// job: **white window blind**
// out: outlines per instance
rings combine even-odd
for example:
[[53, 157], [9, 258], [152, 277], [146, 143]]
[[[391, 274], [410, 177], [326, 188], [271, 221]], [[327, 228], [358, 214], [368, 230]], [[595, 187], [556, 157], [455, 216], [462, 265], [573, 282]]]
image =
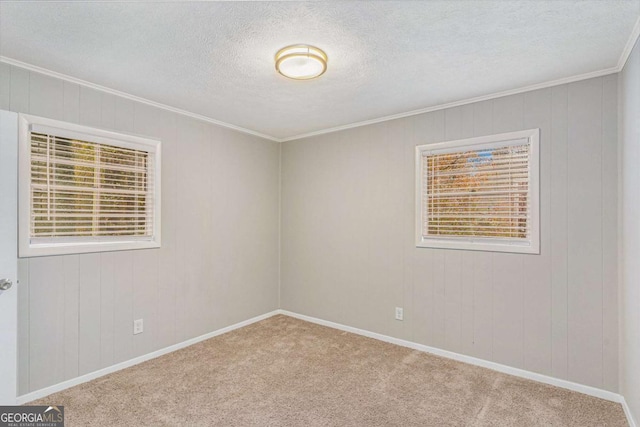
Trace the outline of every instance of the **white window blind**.
[[537, 251], [538, 215], [537, 174], [537, 161], [532, 161], [537, 154], [537, 147], [532, 149], [532, 138], [521, 138], [505, 140], [483, 138], [479, 141], [457, 141], [433, 147], [423, 146], [419, 154], [419, 222], [420, 243], [441, 243], [433, 246], [451, 248], [501, 250], [524, 247], [526, 252]]
[[160, 247], [159, 211], [160, 201], [159, 180], [160, 141], [121, 134], [21, 114], [20, 187], [20, 256], [33, 256]]
[[153, 158], [145, 151], [131, 149], [39, 133], [31, 132], [31, 237], [95, 237], [110, 236], [151, 237], [153, 233]]

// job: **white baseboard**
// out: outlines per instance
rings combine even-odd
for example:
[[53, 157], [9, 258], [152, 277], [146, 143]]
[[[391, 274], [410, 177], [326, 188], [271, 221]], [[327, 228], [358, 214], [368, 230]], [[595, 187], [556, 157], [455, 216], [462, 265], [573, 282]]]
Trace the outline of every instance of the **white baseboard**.
[[[360, 335], [409, 348], [433, 354], [439, 356], [474, 365], [515, 376], [567, 389], [622, 404], [624, 400], [622, 396], [616, 393], [585, 385], [580, 384], [509, 366], [441, 349], [360, 329], [284, 310], [279, 310], [279, 313], [296, 318], [336, 329]], [[629, 417], [628, 407], [625, 411]], [[631, 422], [630, 417], [630, 424], [635, 427]]]
[[623, 396], [612, 392], [512, 367], [489, 361], [444, 350], [385, 335], [316, 318], [284, 310], [279, 309], [182, 342], [130, 360], [45, 388], [17, 397], [17, 404], [24, 404], [63, 390], [158, 357], [214, 337], [271, 317], [278, 314], [282, 314], [309, 322], [360, 335], [424, 352], [497, 371], [519, 377], [567, 389], [621, 404], [629, 423], [630, 427], [640, 427], [636, 422]]
[[626, 416], [630, 427], [640, 427], [640, 425], [636, 422], [634, 417], [627, 403], [625, 398], [621, 395], [621, 403]]
[[195, 344], [200, 342], [268, 318], [280, 313], [280, 309], [246, 320], [226, 327], [182, 342], [111, 366], [45, 388], [26, 394], [17, 397], [17, 404], [21, 405], [47, 396], [63, 390], [89, 381], [103, 376], [138, 364]]

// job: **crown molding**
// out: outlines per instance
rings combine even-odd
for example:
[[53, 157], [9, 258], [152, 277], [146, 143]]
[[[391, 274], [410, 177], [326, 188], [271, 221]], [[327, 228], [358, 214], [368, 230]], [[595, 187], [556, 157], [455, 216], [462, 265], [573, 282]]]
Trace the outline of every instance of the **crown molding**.
[[284, 138], [280, 142], [292, 141], [364, 126], [421, 114], [469, 104], [494, 99], [502, 97], [527, 92], [598, 77], [618, 73], [622, 71], [640, 35], [640, 18], [639, 16], [620, 56], [616, 66], [609, 68], [587, 73], [572, 76], [514, 89], [443, 104], [433, 106], [401, 113], [353, 123], [320, 130]]
[[282, 138], [269, 135], [221, 121], [199, 114], [160, 103], [113, 89], [17, 60], [4, 56], [0, 56], [0, 62], [15, 66], [115, 95], [131, 100], [186, 116], [216, 125], [276, 142], [287, 142], [355, 128], [417, 115], [445, 109], [522, 93], [617, 73], [623, 69], [640, 35], [640, 18], [639, 16], [615, 67], [608, 68], [527, 86], [447, 103], [410, 111], [357, 122]]
[[619, 72], [618, 66], [610, 68], [573, 76], [505, 91], [490, 94], [448, 103], [433, 106], [411, 111], [353, 123], [293, 136], [281, 139], [281, 142], [292, 141], [335, 132], [398, 119], [451, 108], [479, 102], [546, 88], [612, 74]]
[[4, 56], [0, 56], [0, 62], [19, 67], [31, 71], [80, 85], [86, 87], [114, 95], [137, 102], [186, 116], [216, 125], [276, 142], [282, 142], [278, 138], [252, 130], [218, 120], [199, 114], [157, 102], [87, 81], [41, 67], [20, 61]]
[[619, 72], [622, 71], [640, 35], [640, 16], [636, 21], [635, 25], [619, 58], [617, 66]]

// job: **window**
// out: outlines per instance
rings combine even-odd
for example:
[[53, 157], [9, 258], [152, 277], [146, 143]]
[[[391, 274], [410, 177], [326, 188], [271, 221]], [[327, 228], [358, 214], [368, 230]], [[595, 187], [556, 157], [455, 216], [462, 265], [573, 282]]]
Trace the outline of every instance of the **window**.
[[20, 115], [19, 186], [19, 249], [21, 257], [150, 248], [160, 247], [160, 141], [141, 137], [120, 134], [33, 116]]
[[539, 129], [497, 135], [416, 146], [416, 246], [421, 247], [497, 251], [502, 252], [539, 253]]

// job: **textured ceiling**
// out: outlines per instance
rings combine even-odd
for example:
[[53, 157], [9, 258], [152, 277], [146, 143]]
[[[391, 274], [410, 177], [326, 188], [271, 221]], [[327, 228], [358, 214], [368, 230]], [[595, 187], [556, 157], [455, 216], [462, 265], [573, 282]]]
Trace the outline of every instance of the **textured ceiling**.
[[[0, 2], [0, 55], [279, 138], [283, 138], [576, 75], [615, 67], [640, 12], [639, 0], [582, 0], [532, 1], [503, 1], [287, 2], [173, 2], [153, 3], [99, 2]], [[296, 43], [312, 43], [329, 54], [328, 73], [313, 81], [290, 81], [274, 71], [273, 56], [280, 47]]]

